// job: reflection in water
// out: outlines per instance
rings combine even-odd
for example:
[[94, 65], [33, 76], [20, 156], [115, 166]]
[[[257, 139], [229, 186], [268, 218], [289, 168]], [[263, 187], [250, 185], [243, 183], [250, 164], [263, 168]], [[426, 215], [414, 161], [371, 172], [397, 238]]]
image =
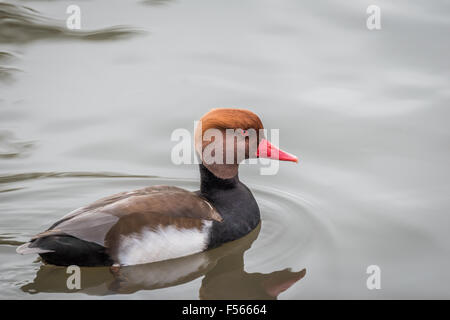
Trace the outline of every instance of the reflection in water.
[[[280, 293], [286, 290], [306, 275], [306, 269], [296, 272], [285, 269], [267, 274], [257, 273], [247, 273], [244, 269], [244, 254], [251, 246], [258, 236], [261, 226], [260, 224], [255, 230], [245, 237], [216, 249], [182, 258], [142, 265], [124, 267], [119, 270], [104, 267], [100, 268], [82, 268], [81, 275], [81, 290], [77, 291], [92, 295], [129, 294], [142, 290], [151, 290], [170, 287], [189, 282], [204, 275], [199, 294], [200, 299], [276, 299]], [[47, 265], [42, 265], [37, 273], [33, 282], [22, 286], [22, 290], [29, 293], [48, 292], [76, 292], [67, 288], [66, 283], [68, 276], [66, 268]]]
[[0, 66], [0, 81], [7, 83], [9, 83], [13, 82], [14, 78], [13, 77], [14, 73], [21, 72], [21, 70], [17, 68], [13, 67], [10, 67]]
[[[1, 65], [0, 66], [0, 81], [5, 82], [11, 82], [13, 79], [13, 74], [21, 71], [19, 68]], [[0, 63], [3, 63], [2, 64], [15, 58], [15, 55], [9, 52], [4, 51], [0, 51]]]
[[10, 60], [15, 58], [15, 55], [9, 52], [4, 51], [0, 51], [0, 62], [7, 61], [5, 60]]
[[[28, 152], [32, 147], [34, 143], [27, 141], [18, 141], [11, 132], [4, 130], [0, 131], [0, 158], [14, 158], [19, 157], [26, 156]], [[0, 66], [0, 76], [1, 74], [1, 68]]]
[[53, 38], [67, 38], [89, 40], [109, 40], [121, 37], [128, 37], [142, 32], [126, 26], [118, 26], [89, 31], [73, 31], [66, 28], [62, 21], [51, 19], [42, 15], [37, 11], [28, 7], [5, 3], [0, 3], [0, 43], [22, 43], [29, 42], [40, 39]]
[[[0, 245], [17, 246], [19, 246], [23, 244], [23, 242], [18, 241], [14, 240], [16, 235], [14, 234], [0, 234]], [[4, 192], [2, 189], [0, 192]]]

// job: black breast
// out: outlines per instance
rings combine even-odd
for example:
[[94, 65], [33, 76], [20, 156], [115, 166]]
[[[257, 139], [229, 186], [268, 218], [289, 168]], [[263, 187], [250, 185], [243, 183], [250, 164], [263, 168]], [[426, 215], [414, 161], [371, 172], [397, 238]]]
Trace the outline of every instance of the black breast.
[[223, 222], [214, 221], [210, 235], [208, 249], [216, 247], [224, 243], [243, 237], [255, 228], [260, 223], [260, 213], [258, 205], [251, 192], [242, 182], [240, 182], [238, 176], [230, 179], [221, 179], [215, 176], [201, 164], [200, 166], [201, 178], [201, 189], [198, 193], [209, 201], [219, 212], [223, 218]]

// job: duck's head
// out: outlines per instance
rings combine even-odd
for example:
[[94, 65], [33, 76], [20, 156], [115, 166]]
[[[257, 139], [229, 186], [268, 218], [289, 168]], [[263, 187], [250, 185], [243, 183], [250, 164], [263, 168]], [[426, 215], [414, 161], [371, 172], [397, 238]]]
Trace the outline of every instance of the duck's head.
[[268, 158], [276, 160], [298, 162], [297, 157], [281, 150], [274, 146], [265, 138], [264, 131], [264, 127], [259, 117], [251, 111], [243, 109], [220, 108], [218, 109], [213, 109], [204, 115], [200, 120], [195, 131], [195, 149], [205, 167], [215, 175], [220, 178], [225, 179], [231, 178], [237, 175], [239, 163], [246, 159], [257, 158]]

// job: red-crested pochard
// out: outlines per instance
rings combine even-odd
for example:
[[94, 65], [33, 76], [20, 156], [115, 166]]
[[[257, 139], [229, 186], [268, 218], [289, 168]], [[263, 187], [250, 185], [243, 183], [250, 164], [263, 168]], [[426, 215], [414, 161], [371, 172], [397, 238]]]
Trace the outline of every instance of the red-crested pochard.
[[[177, 258], [210, 249], [244, 236], [256, 227], [260, 221], [260, 213], [258, 205], [249, 189], [238, 179], [238, 169], [241, 159], [235, 156], [233, 160], [205, 161], [201, 152], [218, 138], [205, 138], [207, 130], [211, 129], [223, 136], [222, 153], [225, 160], [227, 147], [231, 145], [226, 143], [227, 129], [232, 129], [239, 133], [233, 138], [231, 147], [235, 154], [244, 154], [243, 159], [262, 157], [297, 162], [297, 158], [276, 148], [264, 138], [262, 123], [258, 116], [248, 110], [223, 108], [212, 110], [204, 115], [195, 133], [195, 148], [201, 161], [200, 166], [201, 183], [199, 191], [193, 192], [171, 186], [153, 186], [133, 191], [119, 193], [99, 200], [89, 205], [73, 211], [55, 223], [47, 230], [34, 236], [30, 241], [17, 248], [19, 254], [38, 253], [46, 263], [58, 265], [100, 266], [141, 264]], [[256, 135], [257, 147], [255, 152], [251, 152], [252, 135]]]

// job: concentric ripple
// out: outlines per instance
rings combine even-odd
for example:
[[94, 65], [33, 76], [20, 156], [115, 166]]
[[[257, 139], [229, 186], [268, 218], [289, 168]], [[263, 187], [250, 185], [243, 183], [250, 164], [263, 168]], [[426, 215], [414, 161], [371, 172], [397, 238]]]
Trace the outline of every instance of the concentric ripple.
[[[85, 277], [84, 287], [78, 294], [100, 295], [121, 294], [159, 298], [184, 298], [188, 297], [215, 298], [227, 297], [225, 286], [234, 288], [229, 297], [237, 290], [245, 297], [266, 298], [275, 298], [288, 287], [293, 291], [300, 285], [292, 286], [305, 276], [311, 263], [311, 253], [324, 250], [329, 244], [330, 235], [325, 223], [316, 216], [314, 205], [301, 196], [275, 189], [250, 185], [261, 209], [262, 221], [261, 228], [246, 237], [209, 252], [158, 264], [128, 268], [123, 271], [127, 273], [126, 281], [111, 275], [109, 268], [83, 269]], [[34, 256], [20, 256], [15, 253], [15, 247], [46, 227], [66, 213], [76, 208], [87, 204], [101, 197], [122, 191], [131, 190], [153, 185], [174, 185], [191, 190], [198, 189], [198, 181], [190, 179], [166, 178], [151, 176], [128, 175], [113, 173], [23, 173], [1, 179], [11, 192], [0, 193], [1, 225], [15, 226], [0, 230], [0, 249], [4, 257], [8, 256], [9, 263], [2, 265], [2, 290], [18, 296], [21, 290], [29, 294], [34, 293], [72, 294], [72, 299], [78, 296], [66, 288], [65, 281], [67, 275], [64, 268], [45, 266]], [[241, 268], [236, 268], [236, 263], [242, 263]], [[158, 274], [165, 278], [158, 279]]]

